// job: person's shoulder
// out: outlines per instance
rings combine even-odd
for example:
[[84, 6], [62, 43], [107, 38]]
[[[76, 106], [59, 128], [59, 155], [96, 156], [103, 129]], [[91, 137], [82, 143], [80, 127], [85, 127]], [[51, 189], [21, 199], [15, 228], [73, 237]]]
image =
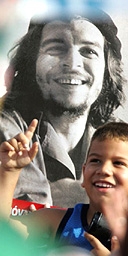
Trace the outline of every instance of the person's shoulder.
[[[52, 228], [54, 235], [55, 235], [60, 223], [65, 215], [67, 211], [67, 209], [60, 208], [56, 208], [52, 207], [53, 208], [44, 208], [39, 210], [33, 213], [36, 215], [36, 220], [37, 218], [41, 225], [42, 223], [42, 222], [48, 226]], [[33, 217], [31, 213], [30, 216], [33, 221]]]
[[15, 111], [10, 112], [6, 111], [2, 111], [0, 115], [0, 133], [1, 137], [0, 140], [2, 141], [7, 140], [13, 137], [18, 133], [23, 132], [26, 130], [27, 126], [27, 125], [19, 114]]
[[44, 208], [37, 211], [36, 210], [36, 214], [38, 214], [38, 215], [49, 219], [50, 218], [54, 219], [55, 217], [55, 219], [58, 218], [61, 220], [63, 218], [67, 211], [68, 210], [64, 208], [60, 208], [54, 207], [53, 206], [49, 208]]
[[125, 122], [125, 121], [118, 117], [114, 115], [111, 115], [107, 122], [107, 123], [110, 122]]
[[0, 119], [2, 121], [6, 121], [7, 123], [7, 121], [11, 123], [15, 123], [20, 126], [21, 126], [21, 124], [27, 127], [27, 126], [26, 122], [25, 122], [20, 114], [19, 112], [18, 114], [18, 112], [14, 110], [10, 111], [7, 111], [3, 110], [2, 112], [1, 110]]
[[16, 116], [20, 118], [21, 118], [20, 114], [16, 111], [14, 110], [10, 110], [8, 111], [3, 109], [0, 114], [0, 118], [11, 119], [15, 118], [13, 119], [15, 119]]

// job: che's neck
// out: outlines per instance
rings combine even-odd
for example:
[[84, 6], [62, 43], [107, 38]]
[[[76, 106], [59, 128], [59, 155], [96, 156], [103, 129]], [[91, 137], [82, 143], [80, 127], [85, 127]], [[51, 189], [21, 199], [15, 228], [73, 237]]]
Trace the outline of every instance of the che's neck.
[[68, 152], [75, 148], [75, 147], [80, 140], [84, 132], [88, 116], [88, 112], [87, 110], [84, 114], [76, 118], [72, 118], [68, 116], [63, 115], [60, 117], [56, 117], [51, 115], [53, 114], [48, 114], [48, 119], [56, 131], [56, 132], [60, 138], [61, 142], [64, 146], [65, 150]]

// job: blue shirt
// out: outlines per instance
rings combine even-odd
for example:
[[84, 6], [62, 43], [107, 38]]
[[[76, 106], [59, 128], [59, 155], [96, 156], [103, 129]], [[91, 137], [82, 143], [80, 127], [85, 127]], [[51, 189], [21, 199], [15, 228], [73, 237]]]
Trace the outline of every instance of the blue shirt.
[[[58, 229], [57, 234], [58, 239], [59, 237], [59, 242], [60, 242], [65, 245], [72, 245], [80, 247], [85, 249], [89, 251], [91, 251], [93, 248], [91, 244], [89, 242], [84, 236], [84, 232], [88, 231], [87, 230], [88, 225], [87, 222], [87, 212], [89, 205], [81, 204], [77, 204], [72, 211], [71, 215], [69, 217], [69, 213], [71, 209], [72, 208], [68, 209], [66, 214], [62, 220]], [[83, 215], [84, 221], [84, 225], [83, 227], [82, 216]], [[83, 212], [83, 208], [84, 206], [84, 210]]]

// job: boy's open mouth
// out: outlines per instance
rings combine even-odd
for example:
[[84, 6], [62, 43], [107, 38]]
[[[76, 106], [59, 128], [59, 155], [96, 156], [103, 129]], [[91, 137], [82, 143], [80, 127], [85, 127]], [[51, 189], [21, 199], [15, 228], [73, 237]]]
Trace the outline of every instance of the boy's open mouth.
[[103, 188], [112, 188], [116, 186], [112, 184], [107, 182], [95, 182], [92, 184], [96, 187]]

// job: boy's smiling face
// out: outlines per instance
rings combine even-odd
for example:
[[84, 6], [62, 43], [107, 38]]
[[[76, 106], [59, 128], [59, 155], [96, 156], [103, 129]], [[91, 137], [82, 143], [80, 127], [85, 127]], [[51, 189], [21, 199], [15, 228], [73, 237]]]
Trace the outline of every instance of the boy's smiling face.
[[122, 186], [127, 194], [128, 196], [128, 141], [124, 141], [119, 139], [107, 139], [103, 141], [99, 141], [98, 139], [95, 139], [92, 143], [88, 156], [86, 163], [83, 168], [84, 180], [82, 186], [85, 187], [87, 193], [90, 199], [90, 205], [94, 210], [95, 211], [100, 211], [101, 207], [101, 199], [104, 200], [104, 198], [110, 198], [112, 194], [119, 186]]

